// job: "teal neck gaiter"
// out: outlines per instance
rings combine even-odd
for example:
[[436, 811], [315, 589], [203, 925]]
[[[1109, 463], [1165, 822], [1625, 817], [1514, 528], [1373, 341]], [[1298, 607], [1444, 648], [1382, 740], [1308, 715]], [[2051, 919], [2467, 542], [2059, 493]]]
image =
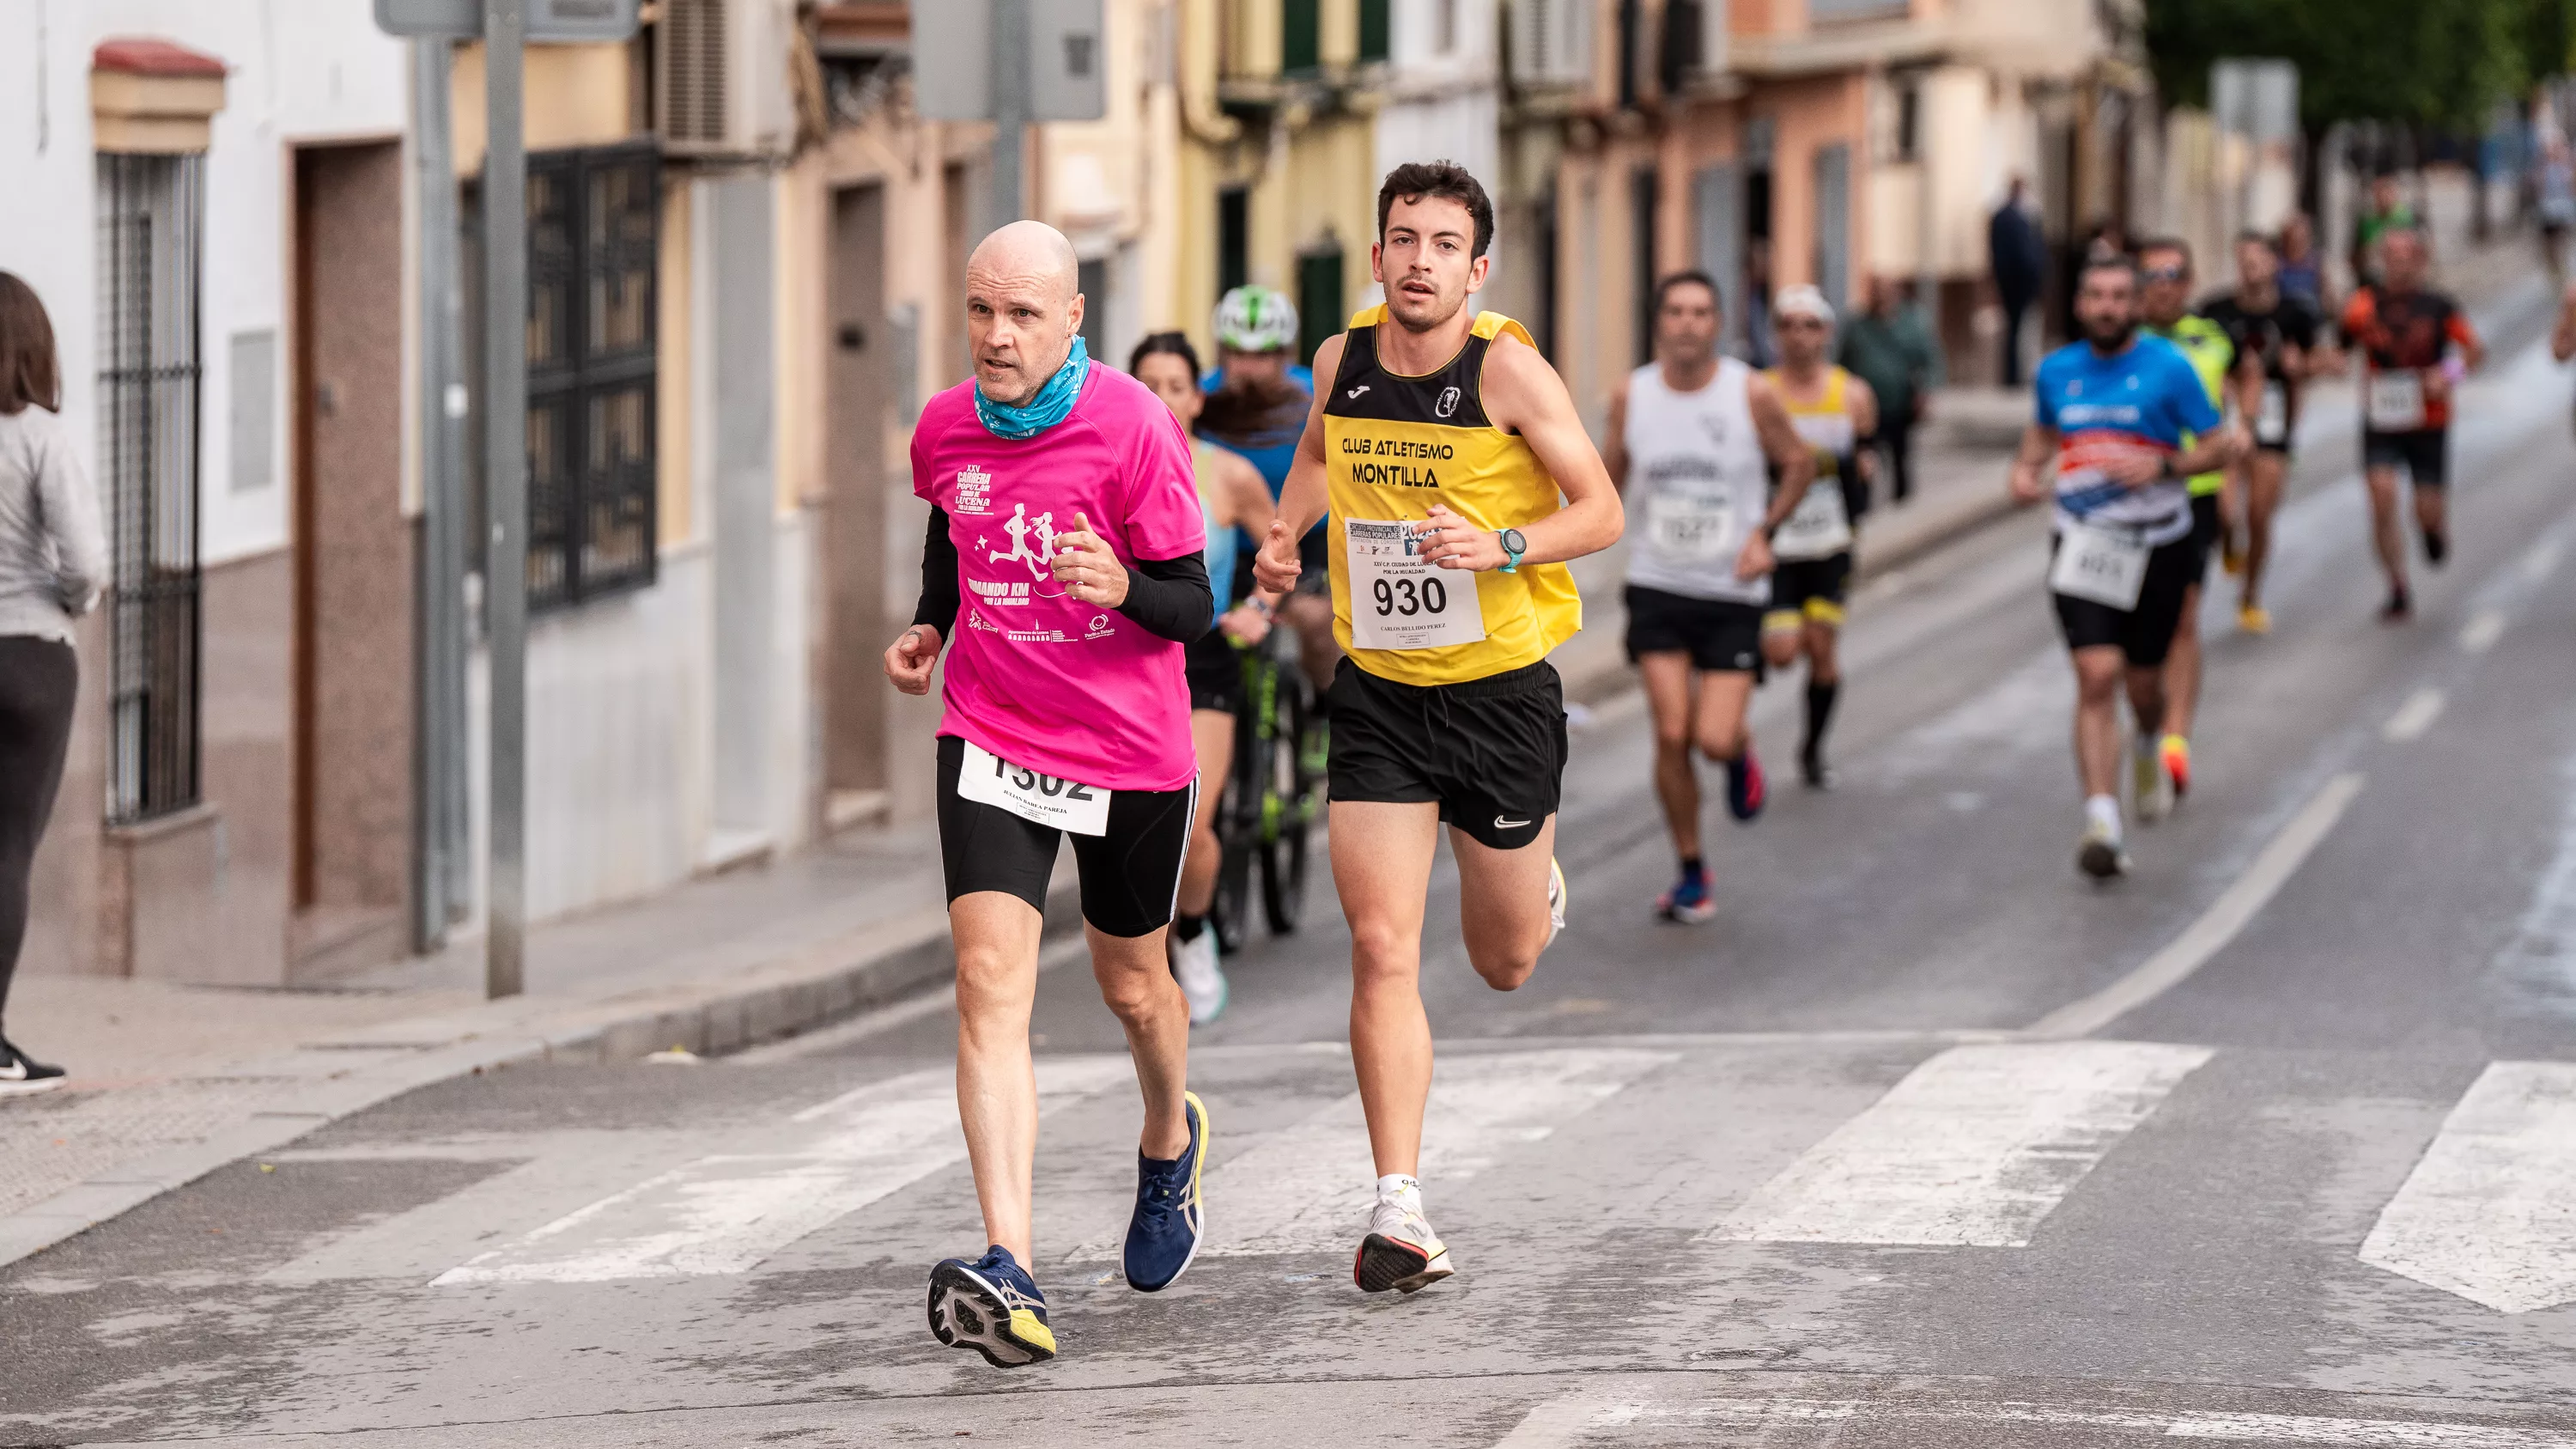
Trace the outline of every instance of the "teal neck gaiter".
[[979, 419], [990, 433], [1007, 440], [1024, 440], [1060, 422], [1070, 413], [1087, 377], [1089, 361], [1085, 341], [1078, 333], [1073, 339], [1067, 360], [1026, 405], [1014, 406], [993, 402], [982, 393], [980, 386], [974, 389], [974, 401]]

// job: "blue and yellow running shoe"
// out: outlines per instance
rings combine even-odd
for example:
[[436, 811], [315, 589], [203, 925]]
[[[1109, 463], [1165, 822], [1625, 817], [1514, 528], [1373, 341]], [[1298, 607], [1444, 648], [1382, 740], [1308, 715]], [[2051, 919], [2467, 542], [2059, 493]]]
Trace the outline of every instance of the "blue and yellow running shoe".
[[1156, 1292], [1172, 1284], [1190, 1264], [1203, 1237], [1204, 1222], [1201, 1184], [1209, 1137], [1207, 1110], [1195, 1093], [1185, 1093], [1185, 1111], [1190, 1130], [1190, 1145], [1180, 1158], [1166, 1161], [1139, 1156], [1139, 1184], [1137, 1200], [1125, 1242], [1123, 1267], [1130, 1286], [1142, 1292]]
[[1657, 914], [1661, 919], [1680, 924], [1701, 925], [1714, 917], [1716, 909], [1705, 873], [1685, 870], [1679, 880], [1657, 901]]
[[942, 1261], [932, 1272], [928, 1304], [929, 1327], [944, 1346], [975, 1349], [995, 1368], [1018, 1368], [1055, 1357], [1057, 1344], [1048, 1324], [1046, 1302], [1031, 1277], [1007, 1249], [994, 1244], [983, 1257], [972, 1262], [954, 1258]]

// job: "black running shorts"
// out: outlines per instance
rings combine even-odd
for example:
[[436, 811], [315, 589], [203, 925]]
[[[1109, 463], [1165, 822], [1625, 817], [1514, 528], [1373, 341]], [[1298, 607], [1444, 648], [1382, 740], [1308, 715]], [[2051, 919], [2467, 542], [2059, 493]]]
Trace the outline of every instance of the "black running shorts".
[[2401, 467], [2407, 470], [2415, 487], [2441, 487], [2447, 484], [2447, 427], [2435, 427], [2388, 433], [2365, 428], [2363, 438], [2364, 467]]
[[1854, 566], [1852, 551], [1846, 550], [1821, 559], [1784, 560], [1776, 563], [1771, 579], [1772, 595], [1765, 626], [1789, 629], [1811, 621], [1839, 629], [1844, 622], [1849, 580]]
[[1213, 629], [1205, 636], [1185, 647], [1185, 669], [1191, 709], [1234, 713], [1242, 702], [1244, 689], [1243, 657], [1221, 630]]
[[1510, 850], [1530, 846], [1558, 807], [1569, 749], [1561, 680], [1546, 661], [1480, 679], [1436, 686], [1412, 686], [1374, 676], [1345, 657], [1338, 665], [1331, 693], [1329, 797], [1333, 802], [1438, 803], [1439, 818], [1490, 848]]
[[2220, 500], [2218, 494], [2194, 494], [2189, 497], [2193, 525], [2190, 541], [2195, 550], [2196, 561], [2192, 573], [2193, 580], [2205, 577], [2209, 557], [2221, 542], [2222, 526]]
[[[2135, 610], [2123, 612], [2103, 603], [2052, 592], [2051, 596], [2067, 647], [2071, 650], [2108, 645], [2118, 645], [2132, 667], [2160, 666], [2167, 657], [2183, 613], [2184, 593], [2199, 576], [2204, 555], [2191, 535], [2152, 549]], [[2059, 542], [2053, 538], [2051, 554], [2053, 560]]]
[[[1104, 835], [1072, 835], [1084, 919], [1108, 936], [1131, 938], [1147, 935], [1170, 922], [1189, 838], [1196, 786], [1169, 791], [1113, 791]], [[1043, 913], [1063, 830], [1037, 824], [991, 804], [964, 799], [958, 792], [965, 742], [952, 735], [938, 738], [938, 817], [948, 902], [972, 893], [993, 891], [1016, 896]]]
[[1628, 659], [1633, 663], [1648, 653], [1688, 653], [1693, 668], [1705, 672], [1760, 672], [1761, 606], [1737, 601], [1701, 599], [1631, 584], [1624, 591], [1627, 619], [1625, 642]]

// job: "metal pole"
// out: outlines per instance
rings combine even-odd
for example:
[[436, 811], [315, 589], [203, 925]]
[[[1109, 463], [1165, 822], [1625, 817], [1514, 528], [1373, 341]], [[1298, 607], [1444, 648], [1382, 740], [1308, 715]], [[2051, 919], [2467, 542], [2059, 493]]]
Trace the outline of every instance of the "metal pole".
[[487, 143], [484, 171], [485, 387], [486, 478], [490, 529], [485, 597], [490, 666], [489, 881], [486, 988], [493, 999], [522, 991], [525, 912], [525, 667], [527, 504], [526, 455], [526, 163], [523, 130], [523, 0], [485, 0]]
[[992, 21], [993, 32], [992, 89], [995, 129], [991, 165], [991, 220], [986, 232], [1023, 217], [1026, 202], [1025, 147], [1029, 108], [1031, 25], [1029, 0], [993, 0]]
[[414, 903], [412, 931], [415, 952], [428, 953], [444, 944], [459, 856], [453, 852], [449, 821], [450, 782], [459, 767], [461, 734], [451, 732], [451, 659], [461, 642], [461, 571], [451, 566], [462, 525], [455, 431], [447, 403], [457, 361], [455, 302], [455, 199], [449, 101], [450, 45], [443, 37], [413, 41], [413, 149], [415, 218], [418, 229], [418, 414], [423, 509], [415, 587]]

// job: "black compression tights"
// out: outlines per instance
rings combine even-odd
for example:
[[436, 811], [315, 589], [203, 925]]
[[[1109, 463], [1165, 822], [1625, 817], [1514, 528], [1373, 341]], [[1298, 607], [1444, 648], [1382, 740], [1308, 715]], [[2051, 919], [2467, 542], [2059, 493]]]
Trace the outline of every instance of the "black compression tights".
[[30, 915], [30, 878], [35, 851], [49, 817], [62, 773], [77, 686], [76, 656], [68, 644], [32, 636], [0, 635], [0, 1008], [4, 1008]]

